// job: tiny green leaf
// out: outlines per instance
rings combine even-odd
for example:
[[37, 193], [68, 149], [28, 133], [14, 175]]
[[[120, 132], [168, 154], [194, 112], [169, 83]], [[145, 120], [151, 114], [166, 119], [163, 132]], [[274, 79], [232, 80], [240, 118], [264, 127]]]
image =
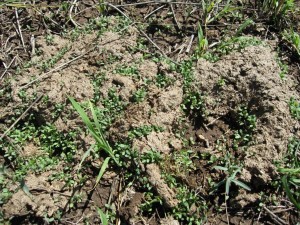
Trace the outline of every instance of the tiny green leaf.
[[106, 214], [98, 207], [97, 206], [97, 211], [100, 217], [101, 223], [104, 225], [108, 225], [108, 220]]

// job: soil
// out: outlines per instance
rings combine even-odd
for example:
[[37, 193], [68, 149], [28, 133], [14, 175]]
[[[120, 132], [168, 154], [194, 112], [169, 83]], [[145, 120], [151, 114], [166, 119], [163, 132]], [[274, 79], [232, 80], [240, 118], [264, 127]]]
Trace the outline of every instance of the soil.
[[[19, 91], [34, 99], [37, 95], [44, 97], [30, 109], [36, 116], [35, 123], [39, 126], [52, 122], [59, 131], [66, 132], [82, 126], [80, 118], [74, 114], [68, 100], [69, 95], [81, 103], [85, 103], [95, 97], [106, 98], [112, 88], [126, 105], [124, 112], [116, 119], [107, 132], [109, 143], [119, 143], [127, 140], [130, 133], [133, 129], [143, 126], [155, 126], [163, 129], [132, 140], [131, 147], [141, 155], [153, 150], [158, 151], [165, 159], [187, 147], [197, 154], [209, 154], [217, 157], [224, 154], [218, 150], [218, 141], [226, 139], [226, 146], [232, 145], [230, 139], [238, 128], [237, 111], [240, 106], [245, 106], [249, 112], [257, 117], [257, 124], [251, 143], [246, 152], [239, 148], [236, 153], [230, 149], [233, 154], [239, 154], [244, 164], [240, 179], [252, 188], [251, 194], [244, 190], [234, 189], [234, 194], [228, 202], [229, 212], [218, 214], [213, 206], [209, 212], [206, 224], [226, 224], [229, 215], [231, 224], [251, 224], [258, 218], [254, 209], [262, 191], [268, 189], [272, 180], [278, 177], [274, 162], [283, 158], [289, 139], [294, 135], [299, 135], [299, 122], [291, 118], [288, 102], [292, 96], [299, 100], [297, 74], [287, 77], [283, 80], [279, 77], [280, 69], [274, 47], [270, 45], [251, 46], [224, 56], [218, 61], [214, 63], [200, 58], [194, 68], [193, 90], [204, 94], [206, 119], [193, 118], [185, 115], [181, 106], [185, 96], [184, 79], [180, 73], [170, 69], [166, 62], [155, 62], [140, 52], [131, 50], [139, 44], [139, 30], [134, 26], [129, 25], [124, 32], [108, 31], [99, 36], [95, 31], [81, 35], [73, 42], [69, 37], [53, 34], [53, 41], [50, 45], [44, 36], [47, 32], [47, 28], [36, 29], [35, 33], [23, 32], [27, 50], [18, 56], [24, 63], [16, 61], [9, 69], [6, 79], [10, 79], [14, 75], [9, 85], [10, 99], [0, 99], [7, 102], [0, 104], [0, 113], [1, 129], [7, 128], [11, 119], [24, 100]], [[127, 224], [160, 224], [179, 225], [179, 221], [168, 215], [163, 210], [152, 216], [142, 214], [139, 207], [145, 200], [145, 193], [135, 187], [122, 189], [123, 181], [119, 172], [108, 169], [100, 183], [94, 188], [96, 175], [94, 170], [104, 161], [100, 157], [85, 174], [90, 177], [84, 185], [73, 189], [66, 187], [64, 181], [52, 181], [48, 179], [52, 174], [63, 172], [65, 164], [61, 163], [54, 170], [36, 174], [28, 173], [24, 180], [25, 185], [22, 189], [14, 185], [10, 187], [13, 194], [9, 201], [1, 206], [5, 219], [13, 218], [12, 224], [31, 224], [31, 217], [35, 217], [35, 221], [42, 221], [45, 216], [50, 218], [61, 208], [64, 213], [60, 223], [93, 224], [100, 224], [97, 207], [103, 208], [109, 203], [116, 209], [121, 222]], [[169, 16], [171, 4], [166, 5], [156, 13], [156, 18], [161, 17], [165, 24], [159, 28], [166, 32], [158, 32], [157, 21], [149, 14], [158, 7], [150, 4], [139, 8], [139, 14], [134, 13], [135, 6], [128, 6], [124, 11], [136, 21], [144, 21], [147, 15], [153, 26], [148, 27], [147, 33], [165, 54], [177, 62], [193, 53], [195, 47], [186, 52], [191, 38], [193, 47], [196, 42], [195, 31], [200, 12], [196, 11], [186, 18], [184, 12], [193, 8], [190, 6], [179, 7], [174, 5], [175, 15]], [[163, 176], [166, 169], [154, 163], [144, 164], [138, 162], [143, 170], [143, 174], [154, 188], [154, 192], [160, 197], [166, 210], [176, 208], [180, 203], [175, 189], [167, 183]], [[196, 170], [181, 178], [189, 188], [198, 190], [201, 196], [208, 196], [210, 189], [207, 177], [217, 180], [223, 176], [207, 166], [203, 159], [195, 159]], [[82, 13], [74, 18], [81, 26], [97, 14], [93, 1], [86, 1], [81, 7]], [[78, 165], [85, 152], [94, 142], [92, 138], [82, 132], [78, 152], [76, 156]], [[39, 148], [33, 143], [27, 143], [22, 149], [22, 157], [31, 157], [42, 154]], [[13, 35], [11, 43], [12, 53], [1, 57], [1, 61], [9, 64], [21, 44]], [[175, 81], [166, 87], [160, 88], [156, 83], [157, 75], [162, 73]], [[43, 70], [43, 62], [48, 63], [63, 49], [67, 49], [66, 53], [51, 66]], [[142, 102], [133, 101], [134, 94], [142, 88], [146, 89], [146, 97]], [[137, 68], [138, 74], [124, 74], [119, 71], [121, 65]], [[30, 54], [29, 40], [32, 33], [35, 37], [37, 54]], [[218, 28], [210, 30], [208, 36], [210, 41], [217, 39], [222, 31]], [[57, 32], [63, 27], [71, 26], [69, 21], [62, 21], [58, 22], [52, 21]], [[187, 145], [182, 137], [178, 137], [178, 130], [186, 130], [185, 139], [194, 139], [196, 143]], [[96, 89], [93, 78], [105, 73], [105, 78], [101, 82], [101, 88]], [[24, 64], [28, 60], [32, 66], [22, 68], [18, 74], [14, 73], [18, 65]], [[67, 109], [54, 116], [57, 105], [64, 105]], [[80, 193], [83, 198], [70, 207], [74, 196]], [[19, 17], [26, 18], [27, 14], [34, 12], [23, 10]], [[118, 20], [112, 16], [108, 26], [113, 26]], [[9, 32], [1, 32], [3, 40], [8, 38]], [[224, 200], [217, 199], [209, 199], [217, 205]], [[14, 16], [11, 12], [6, 14], [6, 19]], [[268, 225], [269, 218], [265, 217], [263, 223]], [[176, 31], [186, 28], [181, 35]], [[37, 21], [33, 20], [32, 24], [35, 28]], [[76, 177], [76, 166], [74, 166], [74, 177]], [[170, 28], [166, 28], [169, 23], [174, 25]], [[243, 208], [249, 208], [249, 214]], [[30, 17], [37, 19], [39, 15]], [[225, 84], [220, 86], [220, 80]], [[31, 192], [26, 194], [26, 188]], [[100, 108], [104, 105], [98, 104]]]
[[[196, 70], [197, 89], [201, 92], [205, 94], [207, 102], [208, 125], [213, 121], [212, 127], [218, 126], [218, 119], [221, 123], [219, 137], [213, 137], [217, 135], [215, 127], [210, 137], [206, 138], [213, 143], [224, 133], [224, 127], [223, 123], [227, 124], [230, 129], [234, 128], [235, 112], [238, 106], [245, 105], [252, 114], [256, 115], [257, 119], [257, 128], [254, 137], [254, 144], [247, 151], [249, 154], [245, 160], [246, 164], [243, 173], [243, 179], [255, 185], [263, 185], [267, 183], [275, 176], [275, 171], [272, 162], [282, 158], [286, 148], [289, 139], [295, 131], [291, 129], [296, 126], [297, 122], [291, 118], [289, 111], [288, 103], [291, 97], [298, 95], [295, 89], [295, 85], [289, 76], [284, 82], [279, 78], [280, 69], [277, 64], [274, 51], [268, 47], [260, 46], [258, 47], [249, 47], [240, 52], [236, 52], [226, 56], [221, 60], [216, 63], [210, 63], [204, 60], [200, 60], [197, 65]], [[216, 86], [219, 79], [224, 79], [225, 85], [221, 87]], [[204, 137], [208, 134], [201, 133]]]

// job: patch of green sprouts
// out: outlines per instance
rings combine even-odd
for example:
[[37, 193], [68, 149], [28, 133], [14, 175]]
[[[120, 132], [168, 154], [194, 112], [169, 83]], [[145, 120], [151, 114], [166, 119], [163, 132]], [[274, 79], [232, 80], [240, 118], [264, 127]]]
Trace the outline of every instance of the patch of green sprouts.
[[278, 167], [278, 171], [281, 175], [281, 178], [282, 184], [287, 196], [297, 209], [300, 210], [300, 141], [299, 139], [294, 137], [290, 141], [288, 145], [288, 149], [285, 157], [284, 157], [282, 165]]

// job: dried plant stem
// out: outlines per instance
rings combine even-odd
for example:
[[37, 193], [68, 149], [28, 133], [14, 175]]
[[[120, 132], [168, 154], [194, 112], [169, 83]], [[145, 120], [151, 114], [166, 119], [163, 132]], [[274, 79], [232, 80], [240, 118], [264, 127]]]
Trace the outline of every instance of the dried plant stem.
[[69, 13], [69, 18], [71, 22], [72, 22], [75, 27], [76, 27], [80, 26], [73, 20], [72, 16], [72, 12], [74, 7], [77, 3], [77, 0], [74, 0], [70, 8]]
[[19, 35], [22, 43], [22, 45], [26, 53], [26, 50], [23, 37], [20, 24], [19, 20], [18, 11], [19, 10], [15, 9], [15, 15], [17, 24], [18, 32]]
[[276, 215], [270, 210], [266, 207], [264, 205], [263, 208], [271, 217], [272, 219], [273, 217], [274, 222], [275, 222], [280, 225], [287, 225], [288, 223], [283, 220]]
[[[0, 80], [2, 80], [4, 76], [7, 72], [8, 70], [11, 66], [14, 61], [15, 61], [16, 57], [15, 55], [14, 58], [13, 58], [8, 66], [5, 66], [5, 70], [2, 74], [0, 78]], [[5, 65], [4, 62], [3, 64]]]
[[147, 19], [148, 18], [156, 12], [165, 7], [165, 5], [163, 5], [159, 7], [154, 10], [145, 16], [144, 19]]
[[180, 29], [180, 27], [178, 21], [176, 17], [175, 10], [174, 11], [173, 5], [174, 4], [170, 3], [169, 2], [171, 10], [176, 24], [179, 29]]

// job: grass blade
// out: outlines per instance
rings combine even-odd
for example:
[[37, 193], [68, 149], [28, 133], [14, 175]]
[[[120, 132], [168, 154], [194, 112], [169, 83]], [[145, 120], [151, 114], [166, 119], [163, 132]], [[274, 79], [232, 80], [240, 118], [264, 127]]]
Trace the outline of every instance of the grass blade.
[[103, 136], [101, 126], [96, 114], [96, 112], [91, 102], [89, 102], [91, 111], [92, 112], [92, 116], [95, 124], [95, 126], [98, 132], [97, 134], [99, 135], [99, 139], [101, 139], [101, 143], [104, 147], [105, 145], [105, 150], [110, 154], [112, 158], [114, 158], [111, 147], [110, 146], [107, 142]]
[[[93, 119], [95, 124], [96, 129], [97, 129], [99, 134], [102, 134], [102, 132], [100, 124], [96, 114], [96, 112], [94, 108], [92, 103], [90, 101], [89, 103], [92, 114]], [[103, 140], [103, 137], [102, 138]]]
[[229, 196], [229, 192], [232, 180], [230, 177], [226, 180], [225, 191], [226, 195]]
[[79, 171], [81, 168], [82, 164], [87, 157], [89, 156], [91, 151], [94, 147], [94, 145], [93, 145], [83, 154], [82, 159], [79, 165], [77, 170]]
[[32, 194], [31, 194], [29, 189], [27, 185], [26, 186], [25, 182], [23, 178], [20, 183], [20, 185], [24, 193], [31, 198], [32, 198]]
[[209, 194], [213, 194], [217, 189], [225, 183], [225, 180], [222, 180], [222, 181], [216, 184], [212, 189]]
[[288, 182], [287, 175], [283, 176], [282, 180], [284, 189], [285, 189], [287, 195], [290, 200], [295, 206], [299, 211], [300, 209], [300, 203], [294, 198], [292, 193], [289, 187]]
[[236, 179], [232, 180], [232, 182], [233, 182], [237, 185], [245, 189], [246, 190], [251, 191], [251, 188], [249, 186], [242, 182], [238, 180], [234, 180]]
[[[117, 165], [120, 166], [120, 164], [116, 158], [115, 157], [112, 149], [106, 140], [105, 140], [101, 131], [101, 129], [99, 121], [96, 115], [96, 113], [91, 103], [90, 102], [90, 107], [95, 124], [95, 125], [93, 124], [84, 110], [72, 97], [69, 97], [70, 100], [72, 104], [75, 109], [79, 114], [84, 123], [87, 127], [89, 131], [95, 139], [99, 148], [103, 149], [105, 151], [109, 154], [111, 158], [113, 158]], [[95, 131], [95, 127], [96, 125], [96, 130]]]
[[100, 217], [101, 223], [104, 225], [108, 225], [108, 222], [106, 214], [98, 207], [97, 206], [97, 211]]
[[213, 168], [218, 170], [227, 171], [228, 171], [228, 168], [221, 166], [214, 166]]
[[108, 166], [108, 165], [110, 158], [111, 157], [107, 157], [102, 164], [101, 168], [97, 177], [96, 182], [93, 188], [94, 189], [99, 182], [103, 175], [105, 171]]
[[95, 133], [95, 131], [93, 127], [93, 125], [87, 115], [83, 109], [73, 98], [69, 97], [69, 99], [71, 102], [73, 106], [79, 114], [85, 124], [88, 128], [91, 133]]
[[248, 19], [241, 25], [240, 25], [236, 33], [236, 36], [239, 36], [245, 29], [247, 27], [254, 24], [254, 21], [252, 19]]

